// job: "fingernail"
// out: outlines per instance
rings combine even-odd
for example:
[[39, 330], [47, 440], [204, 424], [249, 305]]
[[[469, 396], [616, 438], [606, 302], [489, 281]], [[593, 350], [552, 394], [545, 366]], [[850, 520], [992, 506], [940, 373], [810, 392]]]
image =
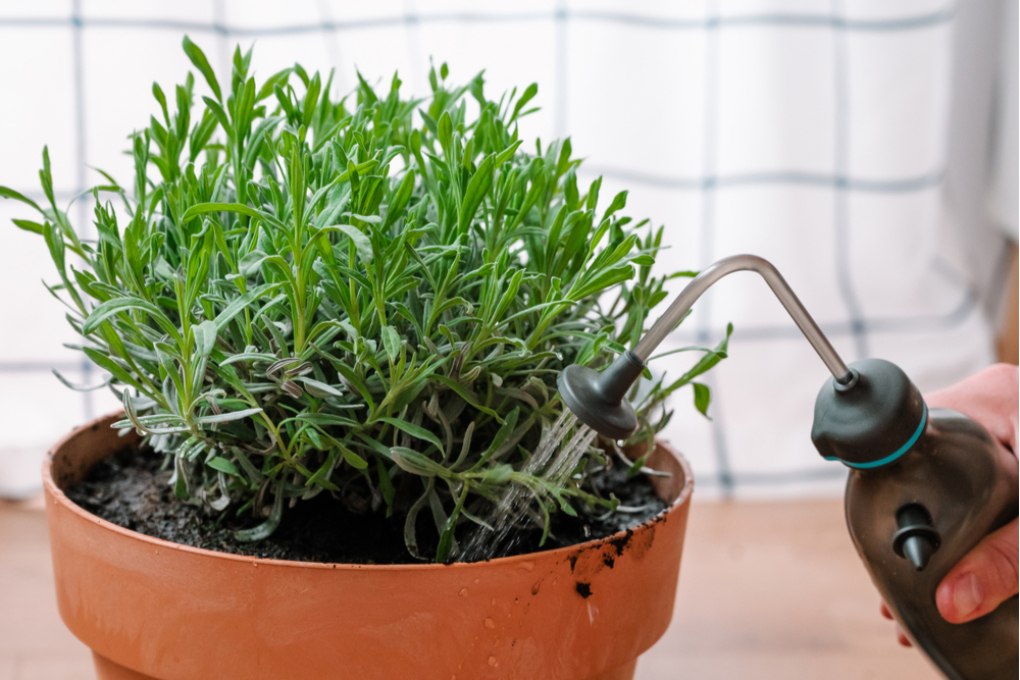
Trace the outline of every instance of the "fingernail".
[[983, 601], [984, 594], [981, 582], [972, 572], [958, 578], [953, 586], [953, 604], [959, 617], [966, 617], [977, 609]]

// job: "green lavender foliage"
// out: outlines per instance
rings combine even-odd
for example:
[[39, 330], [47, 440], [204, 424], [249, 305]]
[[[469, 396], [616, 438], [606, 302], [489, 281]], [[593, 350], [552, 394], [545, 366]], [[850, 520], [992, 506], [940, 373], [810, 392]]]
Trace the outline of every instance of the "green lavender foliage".
[[[481, 73], [465, 86], [449, 86], [447, 65], [430, 73], [431, 95], [424, 99], [402, 99], [398, 77], [380, 91], [361, 78], [351, 96], [331, 100], [331, 81], [295, 65], [259, 83], [249, 75], [251, 52], [235, 51], [229, 90], [223, 90], [201, 50], [185, 37], [183, 48], [214, 94], [197, 107], [192, 74], [171, 95], [152, 85], [159, 109], [147, 128], [131, 136], [135, 173], [129, 188], [111, 179], [94, 189], [96, 241], [81, 240], [54, 199], [48, 150], [40, 173], [46, 206], [1, 186], [0, 195], [36, 209], [37, 220], [15, 219], [16, 226], [43, 235], [61, 279], [49, 290], [68, 306], [67, 320], [85, 340], [80, 349], [110, 376], [105, 381], [122, 399], [126, 417], [115, 426], [139, 430], [172, 467], [175, 496], [216, 513], [248, 513], [257, 519], [237, 537], [255, 541], [272, 534], [287, 506], [327, 491], [348, 502], [360, 493], [375, 511], [405, 517], [407, 549], [417, 557], [442, 561], [455, 554], [457, 525], [479, 519], [513, 484], [534, 495], [533, 515], [547, 526], [552, 513], [615, 507], [616, 500], [596, 497], [585, 481], [608, 455], [592, 447], [565, 484], [520, 470], [543, 431], [564, 409], [555, 391], [555, 375], [570, 363], [605, 365], [641, 336], [650, 310], [665, 299], [664, 278], [650, 274], [663, 234], [620, 214], [628, 194], [600, 198], [601, 178], [581, 189], [569, 138], [528, 152], [518, 137], [517, 121], [531, 112], [537, 85], [488, 100]], [[693, 379], [726, 356], [725, 340], [699, 362], [677, 381], [643, 386], [638, 439], [650, 439], [669, 419], [662, 402], [672, 391], [694, 382], [696, 407], [705, 413], [710, 393]], [[436, 552], [424, 555], [414, 528], [421, 510], [430, 512], [441, 538]], [[119, 215], [104, 197], [122, 201], [128, 218]]]

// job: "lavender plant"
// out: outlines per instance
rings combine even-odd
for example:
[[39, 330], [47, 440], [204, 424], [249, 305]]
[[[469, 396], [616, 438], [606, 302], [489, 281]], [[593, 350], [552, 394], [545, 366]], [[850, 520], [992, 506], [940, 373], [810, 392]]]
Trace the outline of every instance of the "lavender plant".
[[[626, 191], [600, 206], [601, 178], [581, 190], [569, 139], [527, 149], [518, 135], [517, 121], [531, 113], [537, 85], [489, 100], [481, 73], [464, 86], [449, 85], [447, 65], [430, 72], [431, 94], [425, 99], [404, 99], [396, 75], [383, 92], [362, 79], [351, 96], [331, 99], [332, 80], [294, 65], [258, 83], [249, 73], [251, 54], [235, 50], [229, 91], [224, 91], [201, 50], [185, 37], [184, 50], [213, 93], [197, 107], [192, 74], [168, 97], [157, 83], [151, 88], [159, 108], [148, 127], [132, 135], [134, 181], [127, 187], [110, 178], [93, 189], [95, 241], [81, 240], [54, 196], [48, 149], [40, 174], [46, 205], [1, 186], [0, 194], [36, 210], [36, 219], [15, 219], [16, 226], [44, 236], [61, 281], [48, 289], [68, 306], [67, 321], [85, 339], [79, 349], [109, 375], [104, 382], [123, 400], [124, 416], [114, 427], [135, 428], [174, 471], [170, 483], [180, 501], [204, 505], [210, 513], [249, 513], [256, 519], [237, 538], [253, 542], [274, 533], [287, 507], [325, 492], [346, 500], [352, 487], [372, 499], [369, 511], [404, 516], [406, 548], [418, 558], [442, 561], [456, 554], [456, 527], [475, 521], [514, 484], [533, 496], [533, 514], [547, 530], [551, 515], [616, 507], [615, 499], [597, 497], [586, 480], [609, 461], [603, 448], [591, 447], [564, 482], [524, 468], [542, 433], [564, 411], [555, 389], [556, 373], [571, 363], [604, 365], [641, 335], [650, 311], [664, 299], [666, 277], [650, 273], [664, 233], [622, 215]], [[710, 392], [693, 380], [726, 355], [726, 341], [702, 355], [701, 361], [676, 381], [643, 386], [638, 438], [650, 439], [670, 419], [662, 401], [674, 390], [693, 383], [696, 407], [705, 413]], [[441, 537], [434, 553], [424, 555], [415, 530], [418, 514], [427, 508]], [[120, 217], [110, 200], [124, 203]]]

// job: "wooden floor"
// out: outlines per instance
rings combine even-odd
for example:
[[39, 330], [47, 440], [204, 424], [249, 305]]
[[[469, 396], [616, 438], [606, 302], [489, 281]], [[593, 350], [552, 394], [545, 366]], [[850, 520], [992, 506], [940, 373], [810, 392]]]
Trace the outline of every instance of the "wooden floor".
[[[897, 646], [890, 623], [879, 617], [878, 600], [846, 534], [840, 501], [759, 503], [701, 503], [692, 508], [674, 620], [668, 632], [639, 662], [637, 676], [640, 680], [779, 678], [786, 680], [827, 678], [911, 680], [940, 678], [917, 652]], [[0, 680], [92, 680], [90, 652], [63, 628], [55, 607], [44, 513], [39, 508], [0, 504]]]

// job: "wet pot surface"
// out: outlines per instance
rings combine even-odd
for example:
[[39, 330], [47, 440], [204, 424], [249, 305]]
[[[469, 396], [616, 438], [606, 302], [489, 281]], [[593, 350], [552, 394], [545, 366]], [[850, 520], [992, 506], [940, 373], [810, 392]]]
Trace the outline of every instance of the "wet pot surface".
[[665, 444], [658, 444], [648, 463], [673, 476], [653, 479], [657, 491], [671, 506], [653, 521], [605, 539], [554, 550], [470, 564], [436, 565], [346, 565], [268, 560], [202, 550], [145, 536], [108, 523], [72, 504], [61, 491], [81, 479], [92, 465], [125, 445], [109, 426], [118, 416], [113, 414], [76, 430], [55, 446], [43, 470], [59, 610], [69, 630], [95, 651], [99, 678], [158, 678], [162, 680], [314, 678], [342, 676], [367, 679], [409, 677], [440, 680], [486, 678], [581, 680], [631, 678], [636, 658], [662, 635], [671, 619], [693, 482], [686, 462]]

